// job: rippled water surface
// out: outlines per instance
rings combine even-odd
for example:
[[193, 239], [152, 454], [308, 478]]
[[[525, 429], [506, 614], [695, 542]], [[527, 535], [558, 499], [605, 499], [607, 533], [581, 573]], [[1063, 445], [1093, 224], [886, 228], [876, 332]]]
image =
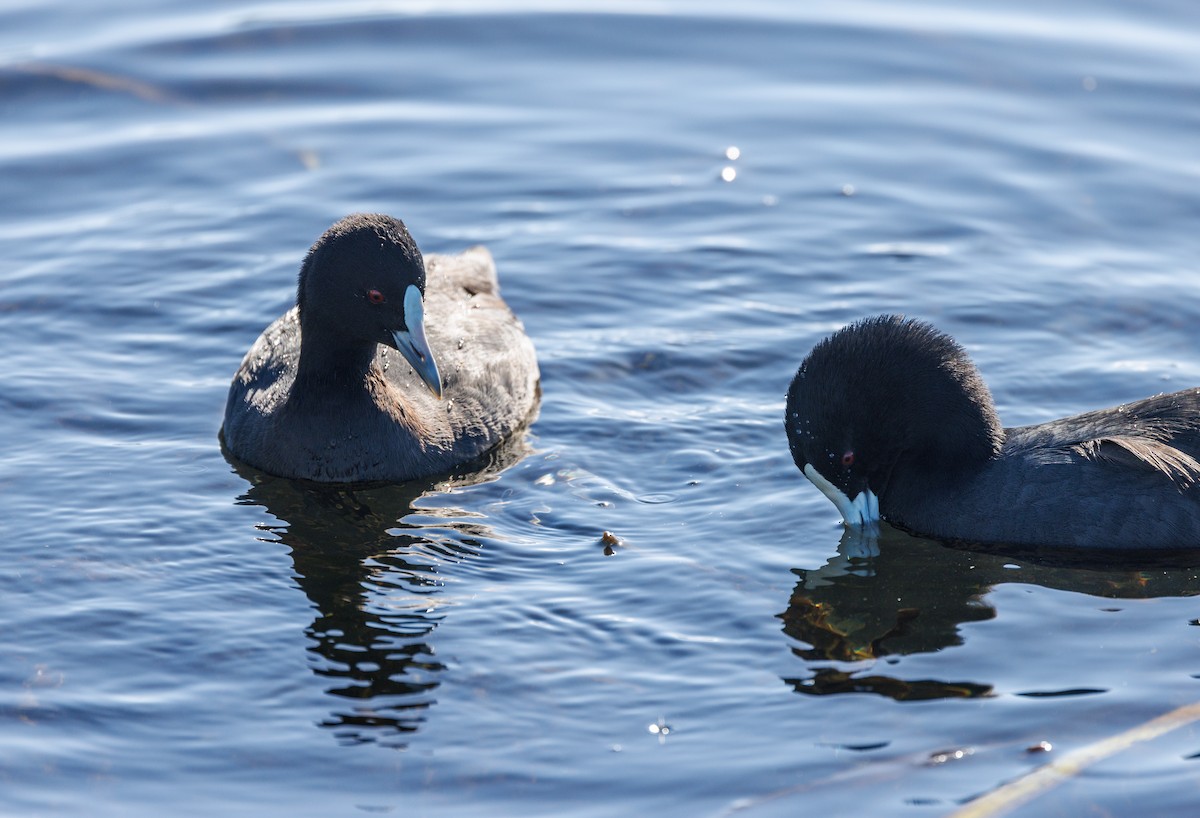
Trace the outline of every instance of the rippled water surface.
[[[1200, 383], [1200, 16], [1191, 3], [845, 4], [823, 10], [779, 2], [538, 3], [95, 3], [17, 0], [0, 6], [0, 514], [0, 813], [17, 816], [406, 815], [943, 815], [1037, 767], [1200, 699], [1199, 577], [1183, 566], [1056, 564], [1024, 555], [976, 554], [890, 533], [869, 556], [791, 463], [780, 422], [787, 381], [812, 343], [854, 318], [889, 310], [929, 318], [968, 346], [1012, 426]], [[320, 490], [236, 469], [223, 458], [216, 438], [229, 378], [257, 333], [290, 305], [302, 253], [332, 221], [356, 209], [400, 215], [427, 253], [487, 244], [541, 358], [544, 398], [539, 420], [485, 472], [421, 486]], [[1188, 725], [1110, 756], [1026, 804], [1019, 815], [1192, 815], [1200, 776], [1200, 729]]]

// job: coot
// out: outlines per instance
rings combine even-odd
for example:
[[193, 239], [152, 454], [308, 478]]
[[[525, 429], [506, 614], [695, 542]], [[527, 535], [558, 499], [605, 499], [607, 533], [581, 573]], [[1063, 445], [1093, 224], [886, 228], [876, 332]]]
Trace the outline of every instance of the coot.
[[230, 386], [222, 433], [226, 450], [238, 460], [274, 475], [327, 482], [400, 481], [444, 473], [479, 458], [529, 422], [539, 400], [539, 373], [534, 349], [521, 324], [500, 297], [493, 259], [481, 246], [453, 256], [431, 255], [425, 260], [401, 220], [378, 214], [353, 214], [336, 223], [312, 246], [300, 269], [296, 306], [270, 325], [248, 351]]
[[1003, 429], [989, 391], [961, 345], [929, 324], [891, 314], [852, 323], [816, 345], [802, 363], [786, 395], [785, 426], [795, 464], [837, 506], [847, 526], [869, 525], [881, 519], [910, 532], [937, 539], [987, 544], [1147, 550], [1200, 548], [1200, 389], [1190, 389], [1040, 424]]

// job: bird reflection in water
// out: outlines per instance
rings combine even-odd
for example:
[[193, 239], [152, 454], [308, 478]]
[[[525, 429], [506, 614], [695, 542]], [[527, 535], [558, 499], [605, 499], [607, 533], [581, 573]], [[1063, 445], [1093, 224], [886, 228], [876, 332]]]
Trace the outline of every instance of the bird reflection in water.
[[1200, 554], [1147, 555], [1069, 552], [973, 550], [907, 535], [884, 524], [879, 529], [845, 528], [837, 554], [818, 570], [793, 569], [798, 578], [786, 611], [780, 615], [785, 634], [802, 644], [791, 647], [793, 654], [807, 663], [807, 675], [785, 679], [797, 692], [813, 695], [864, 692], [904, 701], [989, 696], [993, 687], [985, 680], [904, 679], [880, 670], [896, 666], [898, 656], [935, 652], [962, 644], [959, 625], [993, 618], [997, 613], [983, 598], [994, 586], [1004, 583], [1022, 583], [1116, 599], [1200, 595]]
[[315, 617], [305, 631], [312, 641], [310, 663], [314, 673], [328, 681], [326, 692], [341, 703], [320, 723], [345, 744], [373, 743], [402, 748], [423, 722], [445, 667], [438, 659], [432, 638], [450, 600], [444, 593], [445, 578], [457, 565], [477, 555], [483, 542], [495, 536], [476, 512], [413, 503], [431, 493], [490, 481], [529, 450], [522, 434], [516, 438], [467, 470], [435, 481], [418, 481], [397, 485], [329, 485], [278, 478], [253, 470], [230, 458], [230, 463], [250, 485], [238, 503], [264, 507], [279, 522], [259, 524], [263, 540], [283, 543], [291, 549], [297, 583], [315, 607]]

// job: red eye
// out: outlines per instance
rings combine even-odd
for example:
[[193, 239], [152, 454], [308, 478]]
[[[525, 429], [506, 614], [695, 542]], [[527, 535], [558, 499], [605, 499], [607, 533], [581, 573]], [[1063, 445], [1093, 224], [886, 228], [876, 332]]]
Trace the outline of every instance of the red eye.
[[383, 293], [377, 289], [372, 289], [367, 292], [367, 299], [373, 304], [380, 304], [385, 303], [386, 299]]
[[848, 450], [841, 456], [841, 463], [843, 467], [849, 468], [855, 463], [855, 454], [853, 450]]

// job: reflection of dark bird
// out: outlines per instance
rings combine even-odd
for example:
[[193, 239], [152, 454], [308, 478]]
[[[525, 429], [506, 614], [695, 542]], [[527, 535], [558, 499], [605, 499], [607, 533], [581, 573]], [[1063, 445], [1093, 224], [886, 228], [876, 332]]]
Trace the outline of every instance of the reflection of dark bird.
[[1032, 546], [1121, 550], [1200, 549], [1200, 388], [1176, 392], [1032, 426], [1002, 429], [986, 386], [962, 347], [927, 323], [882, 315], [849, 325], [816, 345], [799, 368], [787, 395], [785, 425], [795, 463], [836, 504], [847, 525], [871, 524], [881, 519], [914, 533], [949, 541]]
[[806, 646], [792, 648], [794, 654], [809, 663], [812, 676], [785, 679], [800, 693], [819, 695], [853, 692], [870, 692], [901, 700], [986, 696], [992, 688], [987, 684], [929, 679], [909, 680], [885, 673], [847, 671], [846, 662], [866, 662], [875, 672], [881, 668], [872, 661], [886, 656], [933, 652], [962, 643], [957, 628], [964, 623], [992, 618], [996, 613], [980, 600], [987, 589], [964, 561], [975, 555], [885, 530], [876, 538], [859, 529], [846, 529], [837, 555], [819, 570], [795, 570], [799, 577], [786, 611], [780, 615], [785, 633]]
[[540, 395], [535, 351], [519, 322], [500, 297], [494, 262], [486, 250], [478, 247], [456, 256], [429, 256], [427, 265], [403, 223], [389, 216], [356, 214], [337, 222], [312, 246], [300, 269], [297, 306], [270, 325], [247, 353], [230, 387], [223, 427], [224, 444], [237, 459], [271, 474], [326, 482], [401, 481], [444, 473], [479, 457], [529, 423]]
[[[785, 633], [802, 644], [791, 649], [807, 665], [811, 675], [785, 679], [800, 693], [816, 695], [866, 691], [901, 700], [986, 696], [992, 688], [985, 680], [955, 681], [901, 678], [903, 665], [875, 662], [882, 658], [936, 652], [962, 644], [960, 625], [993, 618], [997, 613], [983, 599], [993, 587], [1008, 582], [1032, 584], [1108, 598], [1139, 598], [1200, 595], [1200, 579], [1195, 568], [1160, 560], [1127, 561], [1119, 567], [1106, 551], [1087, 563], [1080, 551], [1028, 553], [1039, 561], [1022, 559], [1018, 565], [1011, 553], [1001, 555], [954, 548], [885, 528], [876, 533], [860, 527], [845, 529], [837, 554], [819, 569], [794, 571], [799, 577], [786, 611], [780, 615]], [[846, 663], [863, 663], [848, 669]]]
[[[444, 614], [441, 573], [475, 554], [492, 532], [459, 509], [414, 508], [413, 503], [436, 486], [428, 481], [401, 485], [343, 486], [288, 480], [267, 475], [230, 460], [251, 485], [239, 502], [264, 507], [280, 522], [261, 527], [290, 548], [298, 583], [317, 611], [306, 633], [313, 641], [314, 673], [329, 680], [328, 693], [343, 703], [322, 723], [346, 743], [374, 742], [403, 747], [407, 735], [419, 729], [445, 666], [438, 661], [432, 637]], [[480, 471], [450, 479], [450, 485], [465, 485], [487, 481], [527, 452], [521, 436], [490, 452]], [[437, 534], [404, 522], [415, 511], [440, 518]]]

